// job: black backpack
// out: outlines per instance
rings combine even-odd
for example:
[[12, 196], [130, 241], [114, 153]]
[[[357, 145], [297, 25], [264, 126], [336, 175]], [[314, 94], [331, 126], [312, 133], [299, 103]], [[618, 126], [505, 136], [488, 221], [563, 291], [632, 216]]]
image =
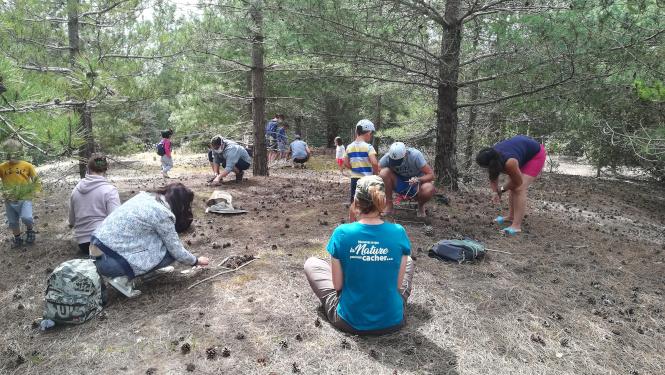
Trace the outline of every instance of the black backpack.
[[160, 141], [157, 145], [156, 143], [156, 149], [157, 155], [162, 156], [164, 156], [166, 152], [165, 151], [164, 143]]

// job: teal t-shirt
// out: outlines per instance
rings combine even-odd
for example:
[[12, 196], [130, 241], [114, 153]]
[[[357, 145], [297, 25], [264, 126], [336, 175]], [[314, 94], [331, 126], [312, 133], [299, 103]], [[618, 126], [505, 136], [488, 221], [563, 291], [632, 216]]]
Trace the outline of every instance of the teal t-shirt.
[[339, 225], [334, 231], [327, 245], [327, 250], [332, 257], [340, 261], [343, 272], [343, 286], [337, 311], [340, 316], [356, 330], [375, 330], [388, 328], [400, 324], [403, 319], [403, 301], [398, 289], [397, 282], [402, 256], [411, 254], [411, 246], [405, 230], [401, 225], [385, 222], [379, 225], [369, 225], [357, 222]]

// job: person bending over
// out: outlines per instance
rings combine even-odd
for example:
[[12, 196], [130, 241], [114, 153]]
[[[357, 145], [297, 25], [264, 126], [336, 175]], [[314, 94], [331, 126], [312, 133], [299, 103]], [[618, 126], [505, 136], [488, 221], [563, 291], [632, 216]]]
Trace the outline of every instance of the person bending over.
[[418, 209], [417, 216], [422, 217], [426, 216], [425, 205], [434, 195], [436, 191], [433, 183], [434, 179], [434, 174], [433, 170], [420, 151], [414, 148], [408, 148], [401, 142], [395, 142], [390, 147], [389, 152], [380, 159], [379, 164], [381, 168], [380, 174], [385, 184], [387, 200], [386, 208], [383, 214], [392, 214], [393, 210], [393, 191], [409, 198], [414, 198], [418, 203]]
[[292, 159], [294, 169], [298, 164], [301, 168], [305, 168], [305, 164], [309, 159], [311, 155], [311, 151], [306, 142], [302, 141], [300, 136], [301, 135], [297, 134], [294, 136], [295, 140], [289, 145], [289, 153]]
[[[86, 177], [80, 180], [71, 193], [69, 209], [69, 226], [74, 229], [75, 236], [77, 240], [79, 249], [84, 255], [89, 255], [90, 238], [92, 234], [108, 215], [114, 211], [121, 204], [117, 188], [107, 181], [105, 177], [108, 167], [108, 162], [105, 156], [101, 154], [94, 154], [89, 158]], [[91, 255], [96, 256], [103, 255], [100, 253]]]
[[400, 225], [383, 221], [380, 216], [384, 208], [386, 199], [383, 180], [377, 176], [369, 176], [358, 179], [353, 206], [356, 211], [359, 221], [338, 226], [334, 231], [327, 245], [327, 250], [331, 257], [331, 263], [315, 257], [307, 259], [304, 266], [306, 277], [312, 289], [323, 305], [327, 318], [333, 326], [345, 332], [356, 334], [382, 334], [399, 330], [405, 323], [405, 304], [411, 292], [413, 275], [415, 268], [410, 256], [411, 246], [405, 229]]
[[[521, 134], [493, 145], [493, 147], [485, 148], [478, 152], [476, 159], [478, 165], [488, 169], [490, 186], [495, 194], [492, 201], [496, 204], [500, 203], [503, 193], [508, 192], [509, 196], [509, 213], [507, 217], [499, 216], [494, 220], [499, 224], [510, 222], [510, 226], [502, 229], [503, 234], [514, 235], [521, 232], [521, 227], [525, 214], [528, 188], [536, 179], [544, 167], [547, 155], [544, 146], [532, 138]], [[499, 186], [499, 176], [502, 172], [510, 178], [507, 184]]]
[[[232, 141], [223, 139], [219, 134], [210, 141], [213, 148], [214, 163], [216, 167], [217, 176], [212, 181], [212, 185], [219, 185], [228, 174], [234, 171], [236, 181], [241, 183], [245, 171], [251, 166], [252, 159], [246, 149], [240, 145]], [[219, 172], [219, 165], [224, 162], [226, 164], [223, 171]]]
[[142, 293], [134, 288], [133, 279], [164, 268], [177, 261], [190, 266], [206, 266], [209, 262], [208, 258], [195, 256], [184, 248], [178, 236], [189, 228], [193, 220], [191, 205], [195, 194], [181, 183], [173, 183], [151, 192], [141, 192], [113, 211], [94, 232], [91, 238], [90, 251], [95, 254], [102, 253], [96, 259], [95, 263], [99, 273], [106, 278], [113, 287], [130, 299]]

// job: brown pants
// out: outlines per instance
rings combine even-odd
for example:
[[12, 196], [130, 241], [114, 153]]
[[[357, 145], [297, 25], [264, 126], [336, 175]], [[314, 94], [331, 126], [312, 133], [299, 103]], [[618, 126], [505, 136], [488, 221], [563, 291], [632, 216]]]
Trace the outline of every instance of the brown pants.
[[[339, 297], [333, 285], [332, 278], [332, 270], [330, 264], [326, 261], [315, 257], [311, 257], [305, 262], [304, 267], [306, 277], [312, 289], [323, 305], [324, 311], [327, 318], [333, 326], [342, 331], [354, 334], [371, 334], [375, 335], [389, 333], [399, 330], [403, 324], [385, 329], [373, 331], [359, 331], [354, 329], [337, 314], [337, 307], [339, 303]], [[399, 290], [405, 305], [407, 300], [411, 293], [412, 287], [412, 280], [415, 269], [415, 265], [411, 257], [408, 257], [404, 278], [401, 288]]]

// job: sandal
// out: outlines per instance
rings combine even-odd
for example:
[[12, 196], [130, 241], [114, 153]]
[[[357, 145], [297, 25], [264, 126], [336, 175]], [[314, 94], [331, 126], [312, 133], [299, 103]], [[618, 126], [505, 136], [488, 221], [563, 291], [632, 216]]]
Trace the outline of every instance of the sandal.
[[514, 236], [521, 232], [521, 230], [517, 230], [513, 228], [509, 227], [507, 227], [499, 231], [503, 234], [509, 236]]

